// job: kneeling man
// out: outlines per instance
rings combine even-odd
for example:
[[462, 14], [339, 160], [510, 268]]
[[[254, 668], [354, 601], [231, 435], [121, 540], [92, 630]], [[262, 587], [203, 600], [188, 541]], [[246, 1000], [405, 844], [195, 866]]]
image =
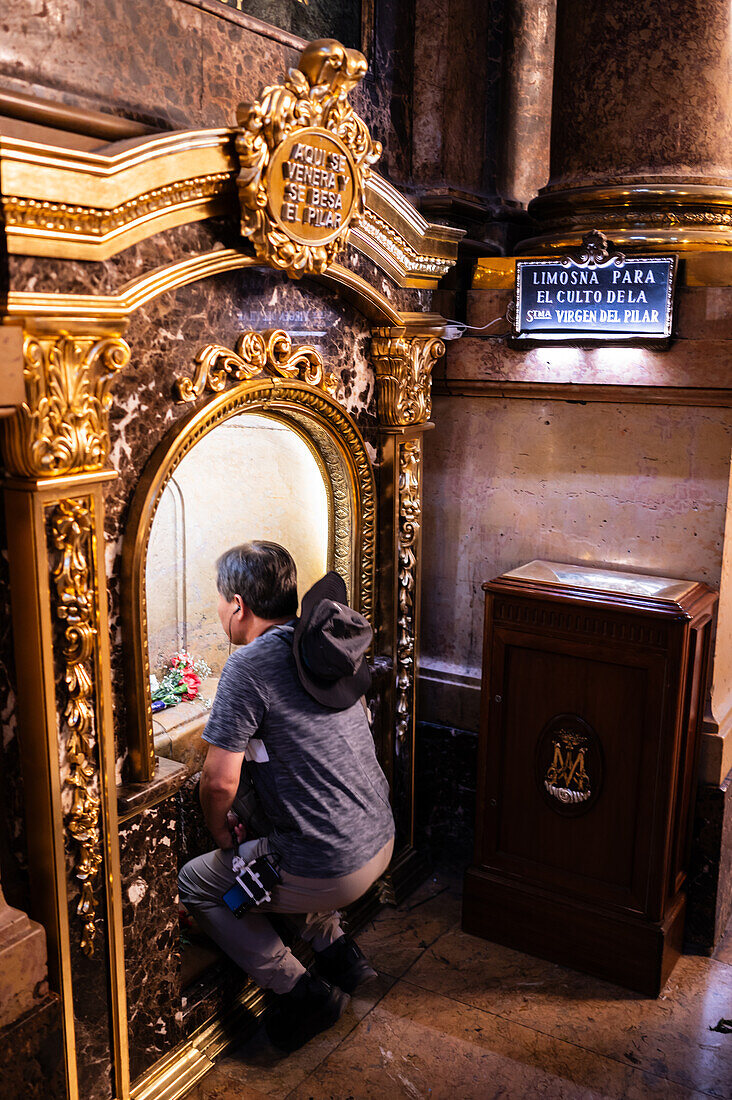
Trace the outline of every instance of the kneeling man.
[[[271, 1042], [291, 1052], [337, 1020], [354, 988], [373, 972], [356, 945], [343, 934], [337, 910], [357, 900], [387, 868], [393, 849], [394, 827], [386, 781], [377, 761], [362, 698], [370, 679], [364, 656], [372, 635], [367, 620], [348, 607], [344, 581], [330, 572], [305, 596], [299, 621], [295, 563], [287, 551], [276, 544], [257, 540], [226, 551], [217, 562], [218, 614], [229, 640], [241, 646], [226, 662], [203, 737], [210, 744], [201, 777], [200, 796], [206, 822], [219, 848], [184, 865], [179, 877], [181, 900], [203, 930], [260, 986], [279, 995], [266, 1025]], [[222, 899], [235, 881], [232, 860], [238, 851], [247, 861], [266, 854], [277, 862], [281, 881], [273, 888], [271, 900], [237, 918]], [[243, 831], [232, 837], [230, 812], [245, 805], [249, 776], [267, 820], [266, 835], [235, 846]], [[265, 912], [293, 914], [303, 939], [312, 943], [316, 973], [308, 972], [279, 938]]]

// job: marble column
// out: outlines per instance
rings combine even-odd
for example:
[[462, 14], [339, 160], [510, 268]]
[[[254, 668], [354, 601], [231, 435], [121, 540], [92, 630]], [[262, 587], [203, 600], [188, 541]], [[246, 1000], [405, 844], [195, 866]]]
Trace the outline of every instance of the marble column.
[[732, 52], [732, 10], [727, 0], [669, 0], [665, 4], [639, 5], [633, 0], [616, 0], [611, 4], [588, 4], [583, 0], [558, 0], [552, 117], [550, 181], [529, 209], [541, 225], [541, 235], [523, 244], [523, 251], [562, 249], [579, 242], [588, 229], [599, 227], [618, 245], [628, 250], [713, 248], [732, 245], [732, 101], [730, 75]]
[[47, 962], [45, 933], [41, 925], [29, 919], [25, 913], [8, 905], [3, 893], [0, 880], [0, 1029], [13, 1023], [36, 1004], [40, 993], [44, 992], [47, 973]]
[[548, 181], [549, 169], [553, 63], [557, 0], [509, 0], [507, 7], [507, 32], [504, 52], [501, 106], [501, 137], [496, 189], [503, 198], [525, 206]]

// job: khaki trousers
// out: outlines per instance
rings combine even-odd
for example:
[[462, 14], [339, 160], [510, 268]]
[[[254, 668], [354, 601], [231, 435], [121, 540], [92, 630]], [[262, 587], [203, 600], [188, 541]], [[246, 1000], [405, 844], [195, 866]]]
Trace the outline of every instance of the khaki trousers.
[[[291, 991], [306, 969], [284, 944], [265, 915], [269, 912], [293, 915], [303, 941], [310, 942], [315, 951], [324, 950], [342, 935], [339, 910], [357, 900], [388, 867], [392, 855], [394, 842], [392, 838], [379, 852], [357, 871], [339, 878], [321, 879], [299, 877], [280, 870], [282, 881], [273, 888], [271, 900], [237, 918], [221, 899], [234, 882], [232, 859], [236, 849], [214, 851], [198, 857], [185, 865], [179, 873], [180, 900], [199, 925], [238, 966], [253, 978], [258, 985], [279, 994]], [[249, 861], [269, 852], [269, 840], [265, 837], [241, 845], [238, 852]]]

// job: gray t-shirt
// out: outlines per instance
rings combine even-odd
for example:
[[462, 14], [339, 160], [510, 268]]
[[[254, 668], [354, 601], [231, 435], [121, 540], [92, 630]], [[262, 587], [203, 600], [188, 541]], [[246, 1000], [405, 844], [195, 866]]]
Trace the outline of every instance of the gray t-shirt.
[[304, 877], [333, 879], [356, 871], [381, 849], [395, 833], [387, 782], [376, 758], [373, 741], [363, 707], [359, 701], [346, 710], [335, 711], [316, 702], [300, 684], [292, 651], [294, 622], [272, 628], [233, 654], [225, 665], [203, 738], [210, 743], [234, 752], [248, 751], [246, 766], [264, 810], [273, 825], [272, 844], [287, 872]]

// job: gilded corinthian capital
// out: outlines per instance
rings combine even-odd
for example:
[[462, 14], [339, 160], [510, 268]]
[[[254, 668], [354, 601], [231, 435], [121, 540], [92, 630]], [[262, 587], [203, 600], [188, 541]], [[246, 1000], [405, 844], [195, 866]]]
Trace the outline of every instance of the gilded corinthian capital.
[[402, 329], [373, 329], [371, 349], [377, 382], [378, 416], [381, 424], [391, 427], [405, 427], [419, 424], [428, 420], [431, 412], [431, 374], [434, 363], [445, 353], [444, 343], [438, 337], [427, 335], [408, 335]]
[[130, 348], [119, 336], [74, 336], [62, 332], [51, 337], [26, 335], [23, 352], [26, 399], [6, 424], [3, 442], [5, 464], [9, 472], [30, 477], [51, 477], [102, 469], [109, 453], [108, 412], [111, 402], [110, 390], [112, 379], [129, 362]]

